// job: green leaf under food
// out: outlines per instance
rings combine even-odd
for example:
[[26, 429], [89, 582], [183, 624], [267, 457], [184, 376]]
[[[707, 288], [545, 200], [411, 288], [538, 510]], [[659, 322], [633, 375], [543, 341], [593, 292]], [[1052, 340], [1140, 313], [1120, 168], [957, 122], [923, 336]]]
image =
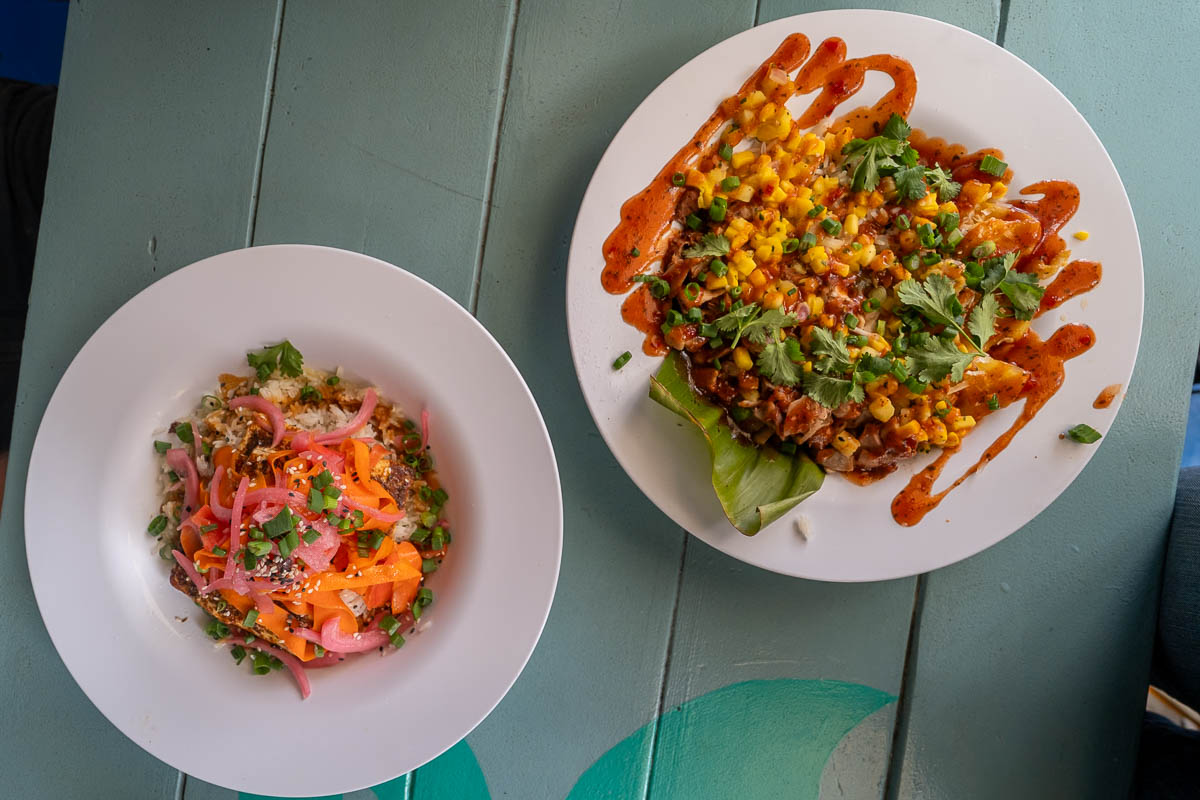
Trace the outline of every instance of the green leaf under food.
[[752, 535], [779, 518], [819, 489], [825, 474], [807, 455], [786, 455], [739, 441], [723, 421], [721, 409], [702, 400], [690, 386], [683, 357], [674, 351], [665, 360], [657, 375], [651, 378], [650, 398], [695, 424], [704, 436], [710, 452], [712, 484], [724, 512], [732, 525], [745, 535]]

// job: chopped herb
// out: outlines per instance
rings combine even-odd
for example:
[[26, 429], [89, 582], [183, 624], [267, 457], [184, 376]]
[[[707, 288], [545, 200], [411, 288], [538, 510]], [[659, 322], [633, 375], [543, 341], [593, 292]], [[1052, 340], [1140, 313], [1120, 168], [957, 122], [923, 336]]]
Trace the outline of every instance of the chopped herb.
[[255, 556], [260, 557], [264, 557], [268, 555], [272, 548], [272, 544], [268, 541], [249, 541], [246, 546], [248, 551]]
[[326, 384], [330, 386], [335, 386], [339, 384], [341, 379], [336, 375], [332, 375], [326, 379]]
[[732, 157], [732, 148], [727, 141], [720, 146], [718, 150], [718, 156], [723, 160], [730, 161]]
[[212, 549], [212, 554], [219, 556], [223, 556], [227, 555], [227, 551], [224, 547], [214, 546]]
[[250, 609], [246, 614], [243, 623], [243, 627], [253, 627], [256, 623], [259, 617], [259, 611], [256, 609]]
[[1080, 423], [1074, 426], [1067, 431], [1067, 436], [1074, 441], [1083, 444], [1091, 444], [1101, 439], [1102, 435], [1096, 430], [1089, 425]]
[[633, 247], [630, 252], [630, 255], [635, 258], [640, 256], [640, 249], [636, 247]]
[[901, 214], [894, 219], [894, 225], [901, 230], [908, 230], [910, 227], [910, 221], [907, 215]]
[[319, 539], [321, 534], [318, 531], [310, 529], [301, 536], [305, 544], [310, 545]]
[[248, 365], [255, 369], [260, 381], [266, 381], [277, 368], [285, 377], [299, 377], [302, 372], [303, 358], [301, 354], [287, 339], [275, 345], [264, 349], [256, 353], [247, 353]]
[[703, 236], [699, 243], [683, 248], [681, 255], [686, 258], [698, 258], [724, 255], [730, 253], [730, 242], [728, 238], [722, 235], [708, 233]]
[[255, 675], [265, 675], [271, 673], [271, 667], [270, 658], [263, 653], [259, 652], [255, 652], [251, 657], [252, 670]]
[[951, 175], [939, 166], [925, 170], [925, 177], [929, 185], [937, 194], [938, 202], [947, 202], [956, 198], [961, 190], [961, 184], [952, 180]]
[[672, 181], [673, 185], [677, 187], [681, 187], [685, 185], [686, 181], [686, 177], [683, 172], [675, 172], [672, 177]]
[[979, 169], [984, 172], [997, 177], [1003, 176], [1008, 167], [1007, 163], [996, 158], [989, 154], [983, 157], [979, 164]]
[[820, 222], [821, 226], [830, 236], [838, 236], [842, 230], [842, 226], [840, 222], [831, 217], [827, 217]]
[[421, 571], [426, 574], [434, 572], [438, 569], [438, 562], [434, 559], [427, 558], [422, 560]]
[[286, 505], [275, 517], [262, 524], [264, 532], [272, 539], [276, 539], [283, 536], [290, 531], [294, 529], [294, 520], [289, 508]]
[[229, 627], [223, 623], [217, 620], [211, 620], [205, 627], [205, 633], [211, 638], [215, 640], [220, 640], [226, 638], [229, 634]]
[[246, 656], [246, 651], [244, 647], [240, 645], [236, 645], [231, 648], [230, 653], [236, 664], [240, 665]]
[[723, 191], [731, 191], [739, 187], [741, 182], [739, 177], [735, 176], [728, 176], [722, 180], [720, 185]]
[[169, 521], [166, 515], [160, 514], [151, 520], [147, 528], [148, 533], [156, 536], [162, 533], [165, 529]]
[[993, 393], [989, 398], [987, 402], [988, 408], [991, 410], [995, 410], [999, 409], [1000, 405], [998, 394]]
[[848, 401], [862, 402], [865, 396], [862, 386], [851, 380], [836, 378], [814, 372], [803, 373], [802, 384], [806, 393], [821, 405], [831, 409], [836, 408]]
[[302, 402], [318, 402], [322, 400], [322, 395], [316, 388], [310, 385], [305, 385], [301, 390], [299, 397]]
[[175, 435], [185, 444], [194, 444], [194, 434], [192, 426], [190, 422], [184, 422], [182, 423], [177, 423], [174, 430]]
[[693, 213], [685, 217], [685, 222], [688, 227], [694, 230], [702, 228], [703, 222], [700, 217]]
[[825, 207], [821, 204], [817, 204], [806, 213], [809, 218], [815, 218], [825, 211]]
[[154, 448], [158, 454], [164, 454], [172, 447], [168, 442], [156, 440], [154, 443]]
[[625, 351], [614, 360], [612, 367], [615, 371], [620, 369], [631, 360], [632, 356], [631, 351]]

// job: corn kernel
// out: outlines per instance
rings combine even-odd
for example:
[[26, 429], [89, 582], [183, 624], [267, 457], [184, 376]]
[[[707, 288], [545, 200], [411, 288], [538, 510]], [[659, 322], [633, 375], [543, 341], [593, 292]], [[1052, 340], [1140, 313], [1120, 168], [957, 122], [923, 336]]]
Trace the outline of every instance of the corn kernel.
[[759, 269], [755, 269], [748, 275], [748, 280], [754, 287], [763, 287], [767, 282], [767, 276]]
[[867, 206], [870, 208], [877, 208], [883, 205], [884, 201], [883, 195], [877, 190], [871, 192], [867, 199]]
[[935, 445], [944, 445], [947, 440], [947, 430], [945, 425], [939, 420], [933, 420], [930, 427], [930, 442]]
[[984, 201], [989, 196], [989, 186], [979, 181], [973, 180], [968, 180], [963, 186], [961, 190], [961, 196], [971, 204], [976, 205]]
[[744, 102], [741, 106], [746, 109], [756, 109], [763, 105], [766, 101], [766, 96], [762, 91], [754, 90], [747, 95]]
[[932, 412], [931, 411], [927, 404], [922, 404], [914, 411], [914, 418], [921, 422], [929, 420]]
[[1073, 234], [1074, 238], [1078, 240], [1083, 241], [1088, 239], [1090, 235], [1088, 231], [1081, 230]]
[[832, 265], [833, 272], [840, 277], [848, 277], [850, 273], [850, 266], [844, 262], [836, 261]]
[[849, 235], [857, 235], [859, 230], [859, 217], [854, 214], [850, 214], [843, 220], [843, 231]]
[[783, 305], [784, 297], [782, 293], [777, 290], [766, 292], [763, 298], [763, 307], [767, 309], [778, 309]]
[[951, 432], [947, 434], [947, 440], [944, 446], [947, 448], [953, 448], [960, 445], [961, 441], [959, 434]]
[[845, 456], [851, 456], [859, 449], [860, 445], [859, 441], [851, 434], [844, 430], [834, 436], [833, 447]]
[[805, 372], [812, 372], [813, 368], [813, 362], [810, 360], [805, 360], [802, 365], [802, 370]]
[[746, 371], [752, 368], [753, 362], [748, 350], [744, 346], [739, 346], [733, 350], [733, 361], [740, 371]]
[[953, 422], [952, 427], [955, 432], [960, 432], [968, 430], [975, 426], [976, 422], [973, 416], [965, 415]]
[[1007, 185], [1002, 182], [996, 181], [991, 186], [991, 196], [994, 198], [999, 198], [1004, 196], [1008, 189]]
[[753, 162], [755, 158], [755, 154], [748, 150], [745, 150], [733, 153], [731, 160], [731, 166], [736, 170], [744, 167]]
[[809, 307], [810, 314], [815, 317], [822, 315], [824, 310], [824, 301], [822, 297], [817, 295], [809, 294], [806, 298], [806, 302]]
[[957, 213], [957, 207], [955, 203], [948, 201], [938, 206], [938, 210], [942, 213], [950, 214], [951, 213]]
[[869, 405], [870, 412], [874, 418], [881, 422], [886, 422], [894, 416], [895, 409], [890, 399], [885, 396], [881, 396], [874, 399]]
[[936, 199], [936, 194], [932, 192], [927, 192], [926, 195], [916, 202], [915, 207], [921, 214], [928, 215], [936, 214], [938, 209]]
[[717, 291], [722, 290], [728, 287], [728, 280], [726, 276], [718, 276], [710, 271], [706, 280], [706, 288], [711, 291]]
[[949, 407], [945, 400], [938, 400], [935, 404], [935, 409], [939, 411], [946, 411]]
[[905, 439], [917, 436], [921, 429], [919, 423], [915, 420], [911, 420], [897, 428], [896, 432], [899, 437]]
[[831, 314], [821, 314], [820, 319], [822, 327], [829, 328], [834, 328], [837, 324], [835, 317]]

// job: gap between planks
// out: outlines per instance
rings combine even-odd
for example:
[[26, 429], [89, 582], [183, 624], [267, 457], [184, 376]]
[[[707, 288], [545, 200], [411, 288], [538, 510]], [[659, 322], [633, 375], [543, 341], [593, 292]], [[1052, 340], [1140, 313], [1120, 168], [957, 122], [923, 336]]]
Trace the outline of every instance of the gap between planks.
[[918, 575], [915, 585], [913, 602], [903, 667], [899, 696], [897, 701], [886, 775], [882, 795], [885, 800], [897, 800], [904, 766], [911, 709], [911, 692], [915, 682], [919, 648], [920, 626], [923, 611], [928, 574]]
[[495, 181], [498, 166], [500, 141], [504, 119], [507, 96], [511, 80], [520, 0], [514, 0], [507, 23], [505, 52], [501, 68], [502, 76], [497, 103], [497, 111], [490, 149], [488, 169], [485, 183], [480, 224], [479, 244], [474, 266], [468, 301], [468, 311], [476, 317], [480, 293], [484, 258], [491, 214]]
[[278, 59], [286, 0], [277, 0], [276, 10], [264, 92], [257, 151], [255, 158], [245, 239], [245, 247], [250, 247], [254, 243], [265, 152], [275, 91]]
[[669, 675], [677, 630], [679, 609], [690, 533], [684, 530], [679, 563], [676, 591], [672, 608], [661, 677], [660, 690], [651, 724], [653, 728], [645, 773], [646, 777], [641, 796], [643, 800], [650, 800], [653, 777], [659, 745], [660, 722], [665, 709], [666, 697], [669, 684]]

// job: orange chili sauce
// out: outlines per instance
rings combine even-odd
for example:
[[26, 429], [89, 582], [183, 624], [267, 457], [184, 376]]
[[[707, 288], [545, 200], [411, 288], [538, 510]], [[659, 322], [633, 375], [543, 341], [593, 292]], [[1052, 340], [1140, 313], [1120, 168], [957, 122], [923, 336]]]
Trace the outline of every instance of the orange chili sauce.
[[1105, 409], [1109, 407], [1122, 388], [1122, 384], [1113, 384], [1104, 388], [1098, 395], [1093, 404], [1093, 408], [1100, 409]]
[[[671, 223], [683, 188], [674, 186], [671, 177], [690, 168], [707, 170], [716, 162], [717, 133], [736, 113], [743, 98], [756, 89], [773, 67], [790, 73], [800, 68], [793, 82], [799, 95], [822, 90], [795, 123], [800, 129], [812, 127], [862, 88], [867, 71], [879, 71], [891, 77], [895, 86], [873, 105], [854, 109], [831, 123], [834, 129], [849, 125], [857, 136], [868, 137], [878, 132], [893, 112], [907, 117], [915, 99], [917, 85], [915, 73], [908, 62], [892, 55], [875, 55], [847, 60], [845, 41], [835, 37], [824, 40], [809, 59], [810, 40], [801, 33], [793, 33], [757, 68], [735, 95], [725, 99], [683, 148], [677, 151], [646, 188], [622, 204], [620, 222], [602, 245], [605, 264], [600, 281], [607, 292], [623, 295], [633, 287], [633, 278], [663, 258], [670, 240]], [[648, 356], [664, 355], [667, 350], [660, 331], [664, 313], [661, 304], [650, 294], [647, 286], [638, 287], [622, 304], [622, 319], [646, 335], [642, 349]], [[772, 94], [771, 101], [782, 105], [792, 94], [783, 88]]]

